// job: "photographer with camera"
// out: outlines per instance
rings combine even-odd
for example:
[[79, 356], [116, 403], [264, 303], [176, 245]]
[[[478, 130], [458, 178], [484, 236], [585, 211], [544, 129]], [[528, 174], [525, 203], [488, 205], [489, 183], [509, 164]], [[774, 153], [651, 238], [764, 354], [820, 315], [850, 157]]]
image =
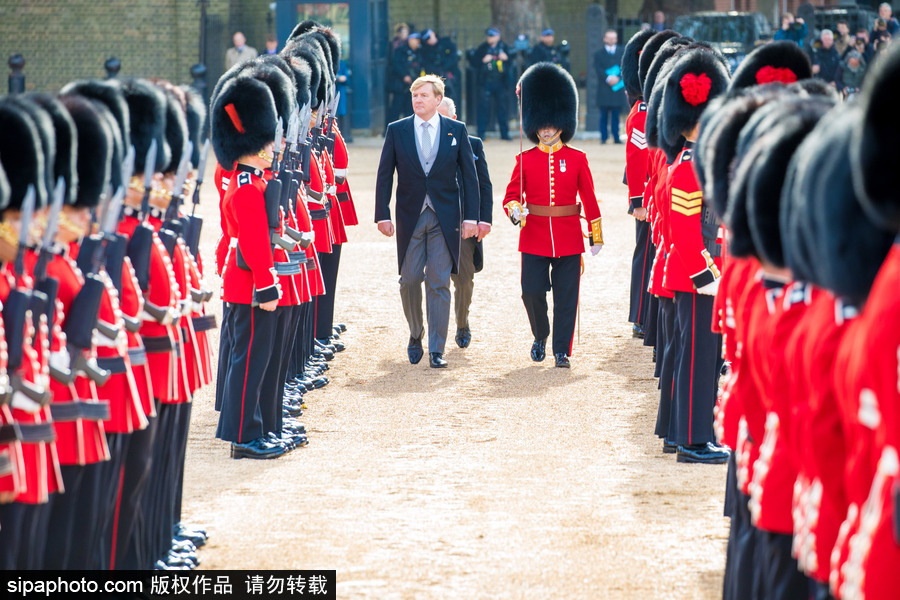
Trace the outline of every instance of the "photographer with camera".
[[788, 40], [797, 43], [800, 47], [804, 47], [804, 41], [808, 34], [808, 27], [802, 18], [795, 18], [792, 13], [786, 12], [782, 14], [782, 27], [774, 35], [773, 39], [776, 41], [781, 40]]
[[856, 94], [862, 86], [863, 79], [866, 72], [866, 63], [861, 54], [856, 49], [851, 49], [847, 54], [837, 71], [836, 76], [836, 84], [837, 88], [842, 94], [845, 100], [849, 100], [852, 96]]
[[565, 41], [558, 46], [554, 46], [555, 34], [553, 29], [548, 28], [542, 31], [539, 43], [532, 47], [527, 56], [527, 66], [542, 62], [549, 62], [558, 65], [568, 72], [570, 68], [569, 59], [569, 45]]

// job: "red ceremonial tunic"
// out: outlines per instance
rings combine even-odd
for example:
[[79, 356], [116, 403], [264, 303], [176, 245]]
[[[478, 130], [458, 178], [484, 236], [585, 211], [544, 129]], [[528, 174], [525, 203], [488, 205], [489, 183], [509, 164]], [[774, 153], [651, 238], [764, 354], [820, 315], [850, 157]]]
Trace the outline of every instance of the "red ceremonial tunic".
[[337, 187], [336, 193], [345, 226], [356, 226], [359, 222], [357, 213], [351, 192], [348, 180], [349, 153], [344, 139], [335, 120], [333, 125], [335, 132], [334, 167], [335, 183]]
[[[541, 144], [517, 156], [511, 179], [507, 187], [503, 205], [509, 215], [509, 202], [521, 202], [527, 208], [532, 205], [546, 207], [576, 205], [580, 198], [583, 215], [559, 216], [554, 217], [529, 214], [520, 232], [518, 250], [524, 253], [550, 257], [558, 257], [580, 254], [585, 251], [584, 238], [580, 221], [583, 216], [592, 226], [601, 216], [588, 161], [584, 152], [559, 142], [551, 147]], [[520, 163], [524, 181], [523, 186], [520, 177]], [[520, 184], [525, 197], [520, 197]]]
[[645, 191], [648, 181], [650, 154], [645, 135], [647, 104], [642, 101], [634, 104], [626, 120], [625, 131], [628, 140], [625, 149], [625, 169], [629, 200], [629, 208], [633, 209], [645, 206], [644, 199]]

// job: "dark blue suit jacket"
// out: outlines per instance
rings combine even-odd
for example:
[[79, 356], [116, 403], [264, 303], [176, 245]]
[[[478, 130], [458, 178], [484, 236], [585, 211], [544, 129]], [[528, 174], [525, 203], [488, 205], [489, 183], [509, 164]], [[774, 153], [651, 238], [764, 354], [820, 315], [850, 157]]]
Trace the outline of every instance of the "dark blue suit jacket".
[[[434, 164], [426, 177], [417, 152], [413, 115], [392, 123], [388, 127], [377, 173], [375, 193], [375, 221], [392, 220], [390, 206], [395, 169], [398, 176], [395, 223], [398, 252], [398, 270], [402, 263], [427, 194], [430, 198], [454, 262], [454, 273], [459, 260], [460, 225], [463, 220], [479, 221], [480, 199], [474, 157], [465, 125], [460, 122], [440, 116], [439, 145]], [[461, 174], [462, 190], [457, 180], [457, 171]]]
[[[469, 136], [474, 156], [479, 187], [479, 222], [491, 224], [492, 220], [493, 192], [488, 167], [484, 153], [483, 141], [479, 138], [474, 136]], [[473, 257], [475, 272], [480, 272], [483, 268], [483, 241], [476, 243], [475, 251]]]

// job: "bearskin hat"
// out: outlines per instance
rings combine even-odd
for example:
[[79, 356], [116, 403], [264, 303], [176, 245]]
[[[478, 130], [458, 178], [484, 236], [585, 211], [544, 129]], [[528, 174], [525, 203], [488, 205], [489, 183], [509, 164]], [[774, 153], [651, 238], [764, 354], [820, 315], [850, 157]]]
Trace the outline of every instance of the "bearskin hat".
[[310, 66], [306, 61], [285, 57], [285, 63], [289, 68], [295, 83], [295, 88], [297, 103], [301, 106], [311, 103], [312, 76], [312, 71]]
[[639, 61], [644, 47], [648, 40], [657, 33], [650, 29], [639, 31], [632, 36], [625, 46], [621, 65], [622, 79], [624, 83], [627, 96], [633, 102], [642, 96], [641, 80], [639, 70]]
[[10, 197], [10, 185], [4, 169], [3, 168], [2, 163], [0, 163], [0, 211], [3, 211], [8, 205]]
[[219, 164], [227, 169], [243, 156], [257, 153], [274, 140], [278, 115], [272, 92], [266, 84], [250, 76], [242, 75], [227, 82], [215, 99], [211, 109], [211, 121], [212, 143]]
[[855, 189], [870, 218], [893, 231], [900, 231], [900, 203], [895, 185], [891, 185], [893, 178], [889, 175], [900, 162], [900, 150], [897, 146], [897, 136], [900, 125], [896, 112], [895, 95], [900, 89], [900, 48], [891, 48], [887, 55], [877, 62], [865, 81], [863, 94], [860, 102], [862, 113], [861, 127], [855, 131], [850, 153], [853, 167]]
[[305, 34], [323, 26], [320, 23], [314, 20], [309, 19], [302, 22], [295, 26], [287, 40], [290, 41], [300, 37]]
[[705, 49], [695, 48], [685, 52], [678, 58], [665, 82], [660, 130], [667, 143], [674, 144], [681, 138], [683, 132], [692, 130], [697, 124], [703, 111], [711, 100], [725, 91], [728, 85], [729, 76], [726, 68], [715, 54]]
[[805, 174], [803, 191], [806, 195], [809, 209], [803, 218], [813, 220], [818, 234], [814, 255], [821, 264], [823, 286], [839, 296], [848, 298], [854, 302], [861, 302], [865, 299], [883, 261], [892, 246], [894, 234], [879, 227], [869, 219], [855, 193], [850, 156], [850, 150], [854, 130], [861, 127], [862, 111], [851, 106], [833, 112], [822, 120], [815, 132], [820, 133], [810, 171]]
[[45, 110], [51, 118], [53, 124], [55, 137], [55, 157], [53, 171], [54, 185], [56, 180], [61, 177], [66, 181], [66, 194], [64, 202], [70, 204], [74, 201], [77, 188], [79, 183], [76, 165], [79, 139], [73, 120], [64, 106], [55, 98], [47, 94], [35, 93], [24, 97], [35, 103]]
[[159, 80], [155, 82], [164, 92], [166, 99], [166, 140], [171, 152], [171, 157], [163, 172], [168, 173], [176, 173], [189, 137], [186, 113], [186, 99], [182, 90], [167, 81]]
[[802, 141], [813, 129], [824, 114], [833, 107], [835, 103], [822, 99], [796, 99], [789, 102], [780, 102], [772, 104], [779, 109], [766, 120], [774, 126], [763, 129], [765, 133], [757, 139], [747, 152], [741, 164], [750, 165], [747, 189], [747, 213], [750, 232], [755, 246], [761, 258], [778, 267], [785, 267], [780, 225], [782, 193], [788, 166], [793, 155]]
[[664, 82], [669, 70], [674, 66], [672, 59], [680, 49], [685, 48], [691, 44], [688, 38], [675, 37], [667, 40], [658, 50], [647, 72], [644, 87], [647, 91], [645, 98], [647, 105], [646, 134], [648, 145], [655, 148], [663, 149], [669, 158], [673, 159], [683, 146], [683, 140], [674, 145], [667, 144], [659, 135], [659, 128], [664, 87]]
[[643, 97], [647, 98], [652, 90], [652, 86], [648, 86], [646, 82], [648, 73], [657, 53], [664, 43], [672, 38], [681, 37], [678, 33], [672, 30], [665, 30], [657, 33], [648, 39], [641, 50], [638, 62], [638, 73]]
[[[282, 55], [308, 64], [310, 71], [310, 94], [312, 103], [314, 107], [326, 102], [329, 97], [329, 85], [330, 79], [326, 62], [321, 47], [316, 43], [310, 41], [305, 38], [298, 38], [290, 41], [282, 51]], [[293, 60], [288, 61], [293, 64]]]
[[19, 106], [21, 110], [27, 113], [36, 127], [44, 159], [44, 171], [46, 196], [37, 195], [35, 208], [41, 208], [49, 202], [49, 195], [55, 186], [55, 179], [54, 175], [56, 152], [56, 136], [52, 119], [47, 111], [23, 96], [8, 96], [9, 100]]
[[275, 102], [278, 116], [282, 118], [285, 129], [296, 102], [296, 97], [293, 77], [271, 62], [256, 63], [245, 71], [246, 76], [252, 77], [261, 81], [270, 88]]
[[76, 128], [79, 142], [77, 156], [77, 169], [79, 177], [79, 184], [76, 196], [71, 204], [80, 207], [95, 207], [108, 186], [113, 166], [113, 157], [115, 150], [115, 141], [107, 118], [103, 115], [103, 111], [109, 112], [104, 104], [79, 95], [62, 96], [61, 101], [70, 114]]
[[535, 144], [539, 143], [538, 132], [541, 128], [549, 126], [557, 128], [561, 131], [561, 140], [565, 143], [572, 139], [577, 127], [578, 105], [578, 96], [575, 83], [570, 74], [557, 65], [550, 63], [537, 63], [526, 70], [519, 80], [523, 117], [523, 129], [526, 136]]
[[207, 109], [200, 94], [196, 92], [193, 88], [187, 85], [182, 85], [180, 88], [184, 94], [186, 99], [186, 118], [188, 130], [188, 136], [193, 145], [193, 149], [191, 159], [191, 163], [194, 168], [198, 168], [203, 144], [201, 138], [205, 121], [207, 116]]
[[123, 90], [129, 110], [131, 129], [131, 140], [135, 150], [134, 174], [143, 174], [147, 153], [153, 139], [157, 142], [156, 172], [163, 172], [171, 161], [172, 153], [166, 139], [166, 120], [167, 102], [165, 93], [149, 81], [135, 78], [123, 81]]
[[75, 94], [102, 102], [112, 114], [117, 123], [123, 148], [130, 148], [132, 144], [130, 137], [130, 119], [129, 108], [124, 96], [121, 84], [118, 80], [80, 80], [72, 82], [63, 87], [59, 94], [63, 95]]
[[3, 208], [20, 209], [29, 185], [33, 186], [36, 194], [36, 206], [45, 206], [48, 195], [45, 161], [40, 132], [29, 113], [22, 108], [21, 103], [8, 96], [0, 100], [0, 131], [4, 131], [0, 138], [0, 162], [6, 172], [10, 188], [9, 203]]
[[758, 47], [748, 54], [734, 72], [728, 91], [730, 95], [737, 89], [774, 82], [779, 82], [787, 84], [812, 77], [812, 68], [807, 55], [795, 42], [784, 40], [767, 43]]
[[787, 86], [790, 91], [799, 95], [813, 97], [825, 97], [836, 103], [842, 97], [834, 86], [822, 79], [814, 78], [808, 78], [792, 83]]

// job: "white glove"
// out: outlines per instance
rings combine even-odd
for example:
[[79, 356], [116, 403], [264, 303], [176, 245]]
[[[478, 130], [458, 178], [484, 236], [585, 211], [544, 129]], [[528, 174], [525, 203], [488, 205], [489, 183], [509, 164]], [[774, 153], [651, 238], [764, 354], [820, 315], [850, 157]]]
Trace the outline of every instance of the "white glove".
[[54, 369], [61, 371], [68, 371], [71, 362], [70, 355], [67, 348], [63, 347], [60, 351], [50, 352], [49, 363]]
[[597, 256], [600, 252], [604, 245], [600, 244], [596, 244], [590, 247], [590, 251], [592, 256]]
[[701, 287], [697, 289], [697, 293], [705, 295], [715, 296], [717, 292], [721, 278], [716, 278], [714, 281]]
[[512, 210], [512, 216], [515, 221], [521, 221], [522, 213], [522, 212], [518, 206], [514, 206]]

